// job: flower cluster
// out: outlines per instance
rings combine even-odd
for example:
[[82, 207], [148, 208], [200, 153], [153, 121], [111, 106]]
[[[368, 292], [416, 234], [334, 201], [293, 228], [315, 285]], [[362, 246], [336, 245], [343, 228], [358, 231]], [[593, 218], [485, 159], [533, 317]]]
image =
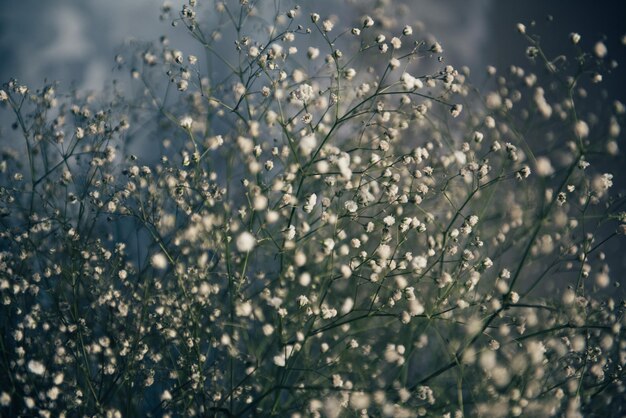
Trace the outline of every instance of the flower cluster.
[[[130, 74], [136, 93], [58, 96], [55, 84], [34, 91], [11, 79], [0, 91], [0, 110], [15, 121], [15, 138], [5, 139], [0, 162], [0, 371], [0, 413], [10, 415], [72, 416], [76, 415], [313, 416], [579, 416], [588, 411], [622, 414], [626, 349], [622, 336], [625, 308], [610, 254], [626, 233], [625, 196], [613, 192], [620, 180], [603, 163], [618, 157], [626, 108], [620, 101], [598, 100], [602, 72], [612, 69], [604, 43], [587, 53], [577, 46], [572, 59], [550, 59], [524, 24], [517, 29], [529, 44], [527, 68], [487, 69], [485, 91], [473, 87], [469, 70], [444, 64], [442, 44], [426, 40], [422, 29], [397, 23], [383, 6], [349, 23], [297, 8], [278, 10], [268, 20], [261, 1], [217, 2], [213, 9], [190, 0], [178, 13], [165, 5], [161, 16], [180, 26], [209, 53], [206, 60], [172, 48], [166, 39], [117, 60]], [[218, 14], [220, 23], [211, 27], [201, 19], [206, 13]], [[421, 73], [417, 60], [432, 60], [433, 72]], [[582, 36], [572, 33], [570, 40], [576, 46]]]

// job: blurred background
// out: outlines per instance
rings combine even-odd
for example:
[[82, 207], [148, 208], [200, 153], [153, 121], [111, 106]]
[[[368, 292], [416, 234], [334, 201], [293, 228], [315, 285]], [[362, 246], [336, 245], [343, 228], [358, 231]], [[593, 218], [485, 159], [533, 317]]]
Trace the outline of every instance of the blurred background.
[[[105, 82], [114, 78], [114, 58], [131, 40], [156, 41], [165, 34], [172, 39], [172, 45], [181, 49], [191, 41], [183, 28], [172, 29], [169, 20], [159, 21], [162, 0], [22, 0], [18, 1], [0, 0], [0, 83], [6, 82], [11, 76], [34, 88], [43, 85], [45, 80], [59, 80], [62, 87], [101, 90]], [[610, 57], [621, 63], [626, 53], [626, 47], [620, 43], [620, 37], [626, 33], [626, 2], [575, 0], [549, 2], [544, 0], [509, 1], [489, 0], [449, 0], [445, 2], [434, 0], [388, 0], [385, 7], [398, 9], [404, 23], [419, 24], [443, 45], [445, 59], [452, 65], [468, 65], [474, 72], [483, 70], [488, 63], [504, 69], [511, 64], [523, 64], [526, 60], [524, 56], [525, 42], [515, 31], [515, 24], [520, 21], [528, 26], [535, 20], [545, 48], [557, 54], [567, 45], [566, 39], [571, 31], [582, 34], [582, 48], [589, 48], [599, 40], [606, 39]], [[320, 0], [313, 5], [306, 1], [300, 2], [305, 12], [314, 7], [319, 14], [336, 14], [346, 26], [353, 18], [368, 12], [355, 0], [332, 1]], [[606, 81], [616, 95], [624, 99], [626, 92], [626, 80], [608, 77]], [[208, 14], [214, 1], [199, 0]], [[175, 12], [180, 9], [183, 1], [173, 0], [171, 4]]]

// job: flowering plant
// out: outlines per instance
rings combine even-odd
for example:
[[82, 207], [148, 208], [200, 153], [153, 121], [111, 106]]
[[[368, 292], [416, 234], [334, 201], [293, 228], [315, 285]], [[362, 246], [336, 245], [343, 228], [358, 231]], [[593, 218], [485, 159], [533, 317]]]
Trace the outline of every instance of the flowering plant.
[[[166, 40], [116, 60], [129, 73], [140, 94], [59, 95], [53, 84], [34, 92], [12, 79], [0, 92], [3, 112], [11, 114], [20, 139], [3, 148], [0, 166], [0, 328], [0, 407], [3, 414], [29, 415], [372, 416], [575, 416], [589, 411], [622, 414], [625, 347], [621, 334], [625, 308], [619, 294], [606, 291], [612, 285], [610, 249], [626, 232], [625, 197], [611, 194], [614, 178], [601, 163], [618, 155], [625, 109], [621, 101], [594, 101], [603, 72], [613, 71], [601, 42], [589, 54], [578, 47], [580, 36], [573, 33], [574, 57], [550, 59], [522, 24], [517, 29], [528, 42], [529, 68], [513, 67], [508, 72], [489, 67], [486, 88], [473, 87], [468, 69], [443, 64], [441, 44], [424, 41], [411, 26], [386, 27], [383, 7], [347, 26], [297, 7], [265, 16], [262, 2], [216, 2], [217, 26], [202, 22], [203, 6], [191, 0], [177, 14], [167, 5], [163, 16], [184, 27], [207, 54], [204, 60], [171, 47]], [[168, 76], [167, 86], [156, 81], [164, 71]], [[143, 140], [144, 151], [132, 154]], [[223, 52], [234, 42], [235, 53]]]

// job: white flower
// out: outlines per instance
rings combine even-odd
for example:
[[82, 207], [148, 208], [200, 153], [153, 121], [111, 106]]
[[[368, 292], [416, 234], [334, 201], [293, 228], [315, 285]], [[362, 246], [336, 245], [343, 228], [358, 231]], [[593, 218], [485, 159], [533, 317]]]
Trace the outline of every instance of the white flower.
[[363, 27], [366, 28], [368, 28], [374, 25], [374, 21], [370, 16], [366, 16], [364, 19], [363, 23]]
[[612, 188], [613, 183], [612, 181], [613, 175], [608, 173], [604, 173], [601, 178], [601, 183], [602, 187], [604, 190], [608, 190], [611, 186]]
[[302, 84], [301, 84], [296, 92], [296, 97], [304, 103], [306, 104], [307, 103], [312, 99], [314, 95], [314, 91], [312, 86], [308, 84], [304, 83]]
[[172, 400], [172, 396], [170, 392], [167, 390], [165, 390], [162, 394], [160, 399], [162, 400], [160, 401], [167, 401], [165, 402]]
[[179, 122], [181, 127], [185, 129], [190, 130], [192, 126], [193, 122], [193, 119], [189, 116], [185, 116], [181, 118]]
[[305, 295], [299, 295], [296, 299], [298, 303], [299, 307], [303, 307], [309, 304], [310, 301], [309, 300]]
[[28, 363], [28, 368], [31, 373], [38, 375], [42, 375], [46, 372], [46, 368], [43, 363], [40, 362], [35, 360], [30, 360]]
[[402, 45], [402, 44], [401, 40], [397, 37], [393, 37], [390, 42], [394, 49], [400, 49]]
[[586, 138], [589, 134], [589, 128], [586, 122], [580, 120], [576, 122], [574, 129], [577, 136], [581, 138]]
[[389, 227], [395, 224], [395, 217], [394, 217], [390, 215], [388, 216], [386, 216], [383, 220], [384, 224]]
[[488, 257], [487, 257], [483, 260], [482, 264], [484, 268], [488, 269], [492, 267], [493, 265], [493, 261]]
[[315, 134], [311, 133], [301, 138], [298, 147], [302, 155], [306, 156], [310, 156], [317, 146], [317, 140]]
[[335, 247], [335, 243], [333, 239], [332, 238], [328, 238], [323, 241], [324, 252], [327, 254], [330, 254], [334, 248]]
[[254, 58], [256, 58], [259, 54], [260, 53], [259, 48], [255, 46], [251, 46], [248, 51], [248, 53], [249, 57]]
[[306, 200], [304, 207], [304, 211], [307, 213], [311, 213], [313, 210], [317, 202], [317, 195], [313, 192]]
[[320, 52], [318, 48], [310, 47], [309, 46], [307, 53], [308, 58], [312, 60], [318, 57]]
[[151, 259], [151, 262], [152, 266], [158, 269], [165, 269], [167, 266], [167, 262], [168, 264], [167, 258], [163, 253], [159, 252], [159, 253], [154, 254]]
[[244, 231], [237, 237], [236, 244], [238, 251], [243, 252], [248, 252], [252, 250], [256, 244], [256, 240], [254, 236], [248, 231]]
[[518, 180], [522, 180], [529, 177], [531, 173], [531, 168], [526, 165], [521, 168], [521, 169], [517, 171], [516, 175], [516, 179]]
[[403, 28], [403, 32], [402, 32], [404, 36], [408, 36], [412, 35], [413, 31], [412, 27], [408, 25], [407, 25]]
[[294, 239], [296, 235], [296, 231], [295, 226], [291, 225], [283, 232], [283, 233], [286, 240], [292, 240]]
[[284, 354], [280, 354], [273, 357], [273, 361], [276, 366], [281, 367], [285, 367], [286, 365], [286, 359]]
[[378, 247], [377, 252], [381, 259], [386, 260], [392, 255], [392, 250], [390, 246], [386, 244], [383, 244]]
[[355, 202], [351, 200], [349, 200], [344, 203], [344, 205], [345, 209], [349, 212], [352, 213], [356, 212], [358, 209], [358, 204]]
[[4, 102], [8, 100], [8, 95], [4, 90], [0, 90], [0, 102]]
[[352, 80], [356, 74], [356, 70], [353, 68], [349, 68], [344, 71], [344, 78], [346, 78], [348, 80]]
[[414, 89], [423, 87], [423, 85], [422, 81], [414, 77], [408, 73], [403, 73], [401, 77], [401, 81], [405, 90], [412, 90]]
[[459, 104], [455, 104], [450, 108], [450, 112], [452, 116], [452, 117], [456, 118], [457, 117], [461, 114], [463, 107], [463, 105]]
[[554, 169], [552, 165], [551, 164], [550, 159], [544, 156], [541, 156], [537, 158], [536, 163], [536, 171], [539, 176], [543, 177], [547, 177], [553, 174], [554, 173]]
[[259, 211], [265, 210], [267, 208], [268, 204], [268, 199], [266, 196], [262, 195], [258, 195], [254, 197], [253, 202], [253, 206], [254, 210]]
[[577, 33], [571, 33], [569, 36], [570, 41], [575, 45], [579, 43], [581, 39], [581, 35]]
[[602, 42], [597, 42], [594, 47], [594, 54], [599, 58], [603, 58], [607, 55], [608, 51], [606, 45]]

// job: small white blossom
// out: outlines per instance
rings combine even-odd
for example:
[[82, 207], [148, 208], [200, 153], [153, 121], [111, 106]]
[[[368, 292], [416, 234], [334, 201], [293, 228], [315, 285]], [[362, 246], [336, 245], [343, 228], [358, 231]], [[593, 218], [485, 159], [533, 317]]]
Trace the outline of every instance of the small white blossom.
[[317, 195], [313, 192], [306, 200], [306, 202], [304, 206], [304, 211], [307, 213], [311, 213], [313, 210], [317, 202]]
[[166, 402], [172, 400], [173, 398], [171, 394], [168, 390], [165, 390], [161, 395], [160, 400]]
[[243, 252], [249, 252], [254, 248], [256, 244], [256, 240], [254, 236], [248, 231], [244, 231], [237, 237], [236, 244], [238, 251]]
[[308, 58], [312, 60], [317, 58], [318, 57], [320, 52], [318, 48], [313, 47], [309, 47], [307, 51], [307, 54]]
[[454, 104], [450, 109], [451, 116], [455, 118], [459, 116], [461, 113], [463, 109], [463, 105], [459, 104]]
[[42, 362], [35, 360], [30, 360], [28, 363], [28, 368], [31, 373], [42, 376], [46, 371], [46, 367]]
[[152, 256], [151, 261], [152, 266], [158, 269], [165, 269], [167, 266], [168, 262], [167, 258], [163, 253], [159, 252]]
[[324, 32], [330, 32], [334, 28], [334, 24], [331, 20], [327, 19], [322, 22], [322, 27]]
[[358, 206], [357, 203], [351, 200], [349, 200], [344, 203], [344, 205], [345, 209], [349, 212], [352, 213], [356, 212], [358, 210]]
[[193, 122], [193, 119], [189, 116], [185, 116], [181, 118], [179, 122], [181, 127], [185, 129], [190, 130], [192, 126]]
[[594, 54], [599, 58], [603, 58], [607, 55], [608, 51], [607, 47], [606, 46], [603, 42], [597, 42], [594, 47]]

